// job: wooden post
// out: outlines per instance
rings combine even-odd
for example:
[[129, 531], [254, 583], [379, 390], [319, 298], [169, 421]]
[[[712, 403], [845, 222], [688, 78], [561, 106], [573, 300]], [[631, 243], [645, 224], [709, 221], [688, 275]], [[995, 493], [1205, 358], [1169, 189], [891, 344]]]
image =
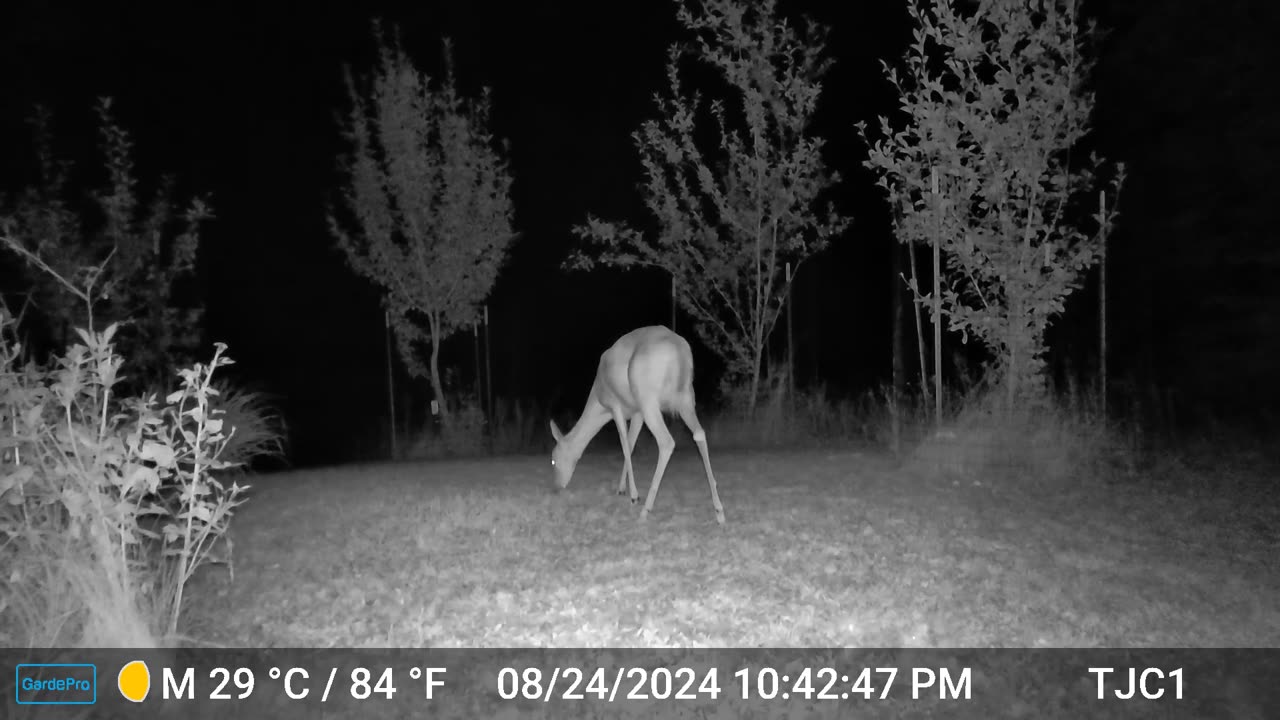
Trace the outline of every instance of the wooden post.
[[935, 421], [937, 428], [941, 430], [942, 416], [941, 340], [940, 263], [940, 251], [942, 224], [941, 212], [942, 208], [936, 168], [931, 168], [931, 182], [935, 203], [935, 216], [937, 224], [933, 246], [933, 314], [934, 346], [934, 385]]
[[1099, 292], [1100, 299], [1099, 312], [1099, 334], [1100, 406], [1103, 418], [1107, 416], [1108, 383], [1107, 364], [1107, 237], [1108, 232], [1106, 214], [1105, 191], [1099, 191], [1099, 217], [1101, 238]]
[[384, 320], [387, 378], [387, 384], [390, 420], [390, 443], [392, 459], [398, 459], [396, 412], [393, 382], [393, 372], [391, 330], [389, 318], [389, 311], [384, 310]]

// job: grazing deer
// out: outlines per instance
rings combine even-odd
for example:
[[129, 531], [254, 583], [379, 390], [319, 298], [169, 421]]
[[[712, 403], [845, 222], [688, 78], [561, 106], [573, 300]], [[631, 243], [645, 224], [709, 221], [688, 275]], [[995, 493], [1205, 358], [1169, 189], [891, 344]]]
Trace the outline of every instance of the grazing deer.
[[725, 524], [724, 513], [710, 463], [705, 433], [695, 414], [692, 354], [688, 342], [665, 326], [651, 326], [638, 329], [624, 335], [602, 354], [594, 383], [581, 416], [569, 432], [562, 434], [553, 419], [550, 425], [556, 444], [552, 457], [556, 486], [562, 489], [569, 484], [578, 461], [588, 443], [611, 418], [620, 435], [624, 453], [624, 467], [617, 494], [623, 494], [628, 488], [632, 504], [638, 500], [631, 455], [643, 422], [655, 437], [659, 450], [657, 466], [640, 519], [645, 520], [652, 507], [675, 443], [662, 417], [663, 412], [676, 412], [690, 429], [701, 454], [718, 523]]

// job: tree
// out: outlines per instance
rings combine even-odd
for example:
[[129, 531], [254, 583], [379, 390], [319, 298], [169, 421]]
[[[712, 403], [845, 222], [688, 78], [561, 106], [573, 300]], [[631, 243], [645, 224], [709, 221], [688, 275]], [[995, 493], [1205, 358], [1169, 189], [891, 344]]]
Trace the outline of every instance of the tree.
[[[103, 98], [97, 105], [106, 180], [103, 186], [90, 192], [90, 203], [83, 210], [67, 191], [72, 164], [56, 159], [51, 146], [48, 112], [38, 111], [32, 121], [39, 180], [14, 198], [0, 198], [0, 242], [26, 261], [27, 302], [16, 315], [38, 321], [47, 340], [60, 347], [73, 338], [72, 328], [96, 328], [119, 322], [116, 346], [130, 370], [131, 378], [144, 385], [166, 382], [176, 368], [191, 361], [199, 341], [203, 309], [184, 283], [193, 278], [201, 224], [214, 217], [204, 198], [193, 198], [179, 211], [171, 178], [162, 178], [151, 201], [143, 204], [133, 161], [133, 140], [113, 119], [110, 98]], [[28, 317], [29, 306], [38, 311]]]
[[[895, 231], [900, 242], [940, 243], [945, 260], [942, 308], [951, 330], [980, 339], [994, 354], [993, 371], [1004, 385], [1007, 407], [1038, 396], [1045, 390], [1044, 331], [1097, 258], [1102, 234], [1082, 228], [1095, 217], [1098, 183], [1106, 164], [1092, 153], [1084, 159], [1071, 151], [1087, 135], [1094, 94], [1085, 88], [1092, 67], [1087, 44], [1097, 36], [1091, 23], [1079, 34], [1076, 0], [979, 0], [970, 12], [959, 12], [951, 0], [908, 0], [914, 39], [904, 58], [905, 74], [882, 62], [887, 78], [898, 89], [907, 124], [896, 132], [887, 118], [879, 117], [881, 139], [872, 144], [863, 125], [858, 130], [871, 149], [866, 166], [880, 173], [880, 182], [895, 209]], [[1124, 174], [1119, 165], [1110, 186], [1117, 192]], [[917, 301], [932, 300], [913, 287]], [[936, 171], [938, 196], [931, 184]]]
[[[633, 136], [645, 171], [646, 206], [658, 226], [654, 235], [592, 217], [574, 233], [587, 242], [571, 261], [572, 266], [652, 267], [671, 275], [679, 305], [694, 318], [699, 336], [726, 361], [731, 381], [749, 381], [748, 411], [754, 413], [766, 345], [790, 288], [784, 270], [788, 261], [796, 269], [848, 225], [846, 219], [818, 203], [818, 197], [840, 180], [821, 159], [823, 140], [809, 133], [828, 63], [822, 59], [826, 31], [811, 24], [799, 31], [777, 15], [776, 0], [704, 0], [699, 15], [677, 0], [679, 21], [698, 38], [696, 48], [671, 47], [668, 65], [670, 97], [654, 96], [662, 117], [645, 122]], [[715, 99], [709, 109], [719, 141], [708, 150], [695, 140], [704, 136], [697, 117], [702, 95], [684, 96], [677, 67], [686, 56], [711, 66], [732, 92], [734, 103]]]
[[[428, 376], [443, 418], [449, 418], [439, 366], [439, 345], [454, 333], [472, 325], [491, 290], [508, 247], [515, 237], [510, 191], [512, 179], [488, 129], [490, 101], [487, 87], [478, 101], [467, 101], [456, 92], [448, 41], [444, 42], [446, 73], [439, 89], [431, 89], [431, 79], [419, 72], [397, 42], [379, 45], [379, 62], [366, 98], [348, 72], [347, 87], [352, 106], [342, 130], [351, 150], [340, 160], [346, 183], [340, 194], [340, 207], [329, 212], [330, 229], [354, 270], [379, 286], [394, 329], [399, 354], [414, 378]], [[429, 365], [424, 365], [415, 346], [425, 343], [430, 345]]]

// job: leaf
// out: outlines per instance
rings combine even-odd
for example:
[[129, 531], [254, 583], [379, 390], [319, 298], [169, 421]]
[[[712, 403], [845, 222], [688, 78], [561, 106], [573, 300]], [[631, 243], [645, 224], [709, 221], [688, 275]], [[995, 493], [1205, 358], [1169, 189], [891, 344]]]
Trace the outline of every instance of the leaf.
[[181, 526], [174, 522], [168, 522], [163, 527], [164, 543], [170, 544], [184, 536], [185, 530], [185, 526]]
[[160, 484], [160, 478], [155, 469], [144, 465], [137, 465], [131, 471], [126, 481], [126, 489], [132, 489], [145, 488], [146, 493], [151, 494], [155, 493], [158, 489]]
[[[0, 498], [10, 491], [22, 486], [34, 477], [34, 467], [30, 465], [22, 465], [16, 470], [0, 477]], [[25, 500], [22, 493], [13, 493], [8, 499], [10, 504], [15, 505], [22, 504]]]
[[144, 442], [139, 456], [144, 460], [150, 460], [155, 462], [162, 467], [173, 467], [175, 456], [173, 449], [163, 444], [148, 440]]

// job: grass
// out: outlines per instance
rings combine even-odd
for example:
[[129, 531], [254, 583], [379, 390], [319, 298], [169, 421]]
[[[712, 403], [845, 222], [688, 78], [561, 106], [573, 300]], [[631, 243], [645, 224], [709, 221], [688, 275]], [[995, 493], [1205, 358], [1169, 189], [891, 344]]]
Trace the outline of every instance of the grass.
[[283, 460], [286, 451], [284, 439], [288, 433], [284, 419], [272, 404], [277, 399], [266, 393], [218, 377], [211, 385], [219, 392], [213, 403], [224, 412], [222, 416], [225, 426], [232, 429], [229, 439], [220, 456], [225, 461], [248, 465], [254, 461], [271, 460]]
[[[542, 455], [360, 466], [262, 476], [236, 518], [236, 582], [216, 570], [200, 576], [185, 635], [228, 646], [277, 647], [1103, 647], [1255, 647], [1280, 645], [1280, 610], [1272, 601], [1280, 589], [1276, 509], [1257, 500], [1258, 484], [1233, 481], [1231, 493], [1213, 492], [1203, 483], [1021, 485], [1015, 478], [948, 479], [872, 450], [723, 451], [710, 447], [728, 523], [718, 528], [694, 445], [682, 434], [648, 523], [637, 523], [639, 508], [613, 493], [622, 466], [616, 438], [601, 434], [565, 493], [552, 492], [548, 458]], [[636, 451], [642, 502], [656, 454], [646, 435]]]

